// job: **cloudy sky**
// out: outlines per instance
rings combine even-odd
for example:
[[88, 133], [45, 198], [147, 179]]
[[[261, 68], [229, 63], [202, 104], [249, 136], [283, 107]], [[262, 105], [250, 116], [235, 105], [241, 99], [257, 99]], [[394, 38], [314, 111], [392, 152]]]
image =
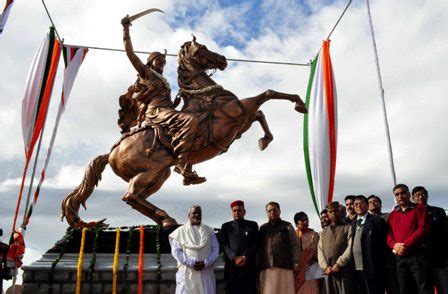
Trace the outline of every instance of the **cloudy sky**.
[[[87, 1], [48, 0], [47, 4], [61, 36], [67, 44], [122, 48], [121, 18], [151, 7], [160, 7], [166, 14], [152, 14], [135, 22], [131, 29], [135, 50], [151, 51], [167, 49], [169, 53], [177, 53], [181, 44], [190, 39], [191, 32], [212, 50], [231, 58], [271, 60], [303, 63], [313, 58], [345, 6], [346, 1], [245, 0], [155, 1], [130, 0], [126, 1], [91, 0]], [[371, 4], [386, 97], [398, 180], [411, 186], [424, 185], [429, 189], [431, 204], [447, 208], [448, 125], [446, 91], [448, 59], [448, 1], [396, 0], [374, 0]], [[205, 223], [217, 227], [230, 218], [228, 203], [239, 198], [246, 202], [248, 218], [263, 222], [265, 218], [263, 207], [270, 200], [278, 201], [282, 207], [282, 217], [290, 221], [295, 212], [303, 210], [310, 214], [312, 228], [319, 226], [310, 198], [304, 166], [302, 138], [303, 116], [295, 112], [291, 103], [282, 101], [267, 103], [262, 107], [275, 138], [266, 151], [259, 151], [257, 141], [262, 135], [262, 129], [256, 124], [222, 156], [196, 166], [198, 173], [207, 177], [207, 182], [198, 186], [183, 187], [181, 176], [173, 173], [161, 190], [148, 200], [165, 209], [180, 222], [185, 222], [188, 207], [196, 203], [203, 206]], [[90, 50], [81, 68], [61, 123], [46, 181], [26, 235], [29, 251], [27, 263], [36, 258], [62, 236], [67, 226], [59, 220], [61, 199], [81, 182], [84, 169], [93, 158], [108, 151], [120, 134], [116, 123], [119, 97], [135, 79], [136, 73], [123, 53]], [[331, 50], [338, 95], [339, 119], [337, 168], [334, 199], [341, 201], [346, 194], [376, 194], [382, 196], [385, 210], [390, 210], [392, 203], [392, 185], [382, 113], [365, 4], [362, 0], [354, 0], [332, 37]], [[24, 161], [21, 127], [21, 105], [27, 73], [31, 62], [47, 31], [50, 24], [40, 1], [16, 1], [0, 42], [0, 122], [2, 126], [0, 150], [0, 225], [6, 232], [10, 230]], [[256, 95], [269, 88], [301, 95], [304, 99], [309, 72], [309, 67], [263, 65], [231, 62], [227, 69], [214, 75], [216, 81], [242, 98]], [[120, 200], [128, 185], [106, 168], [102, 182], [87, 203], [88, 210], [80, 213], [86, 221], [106, 217], [111, 226], [153, 223]], [[58, 75], [44, 139], [42, 154], [46, 153], [62, 82], [62, 66]], [[165, 74], [176, 92], [176, 58], [169, 58]], [[23, 207], [19, 219], [23, 218]]]

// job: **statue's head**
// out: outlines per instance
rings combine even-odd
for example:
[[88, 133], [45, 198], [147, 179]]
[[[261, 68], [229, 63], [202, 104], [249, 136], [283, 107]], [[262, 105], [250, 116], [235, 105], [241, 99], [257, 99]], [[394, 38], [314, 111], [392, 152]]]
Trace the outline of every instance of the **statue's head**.
[[154, 70], [162, 74], [166, 63], [166, 54], [167, 53], [163, 54], [159, 52], [152, 52], [148, 57], [147, 61], [147, 65]]
[[185, 43], [182, 45], [178, 55], [179, 63], [189, 64], [198, 69], [206, 70], [211, 69], [217, 69], [224, 70], [227, 66], [227, 61], [225, 56], [216, 53], [209, 50], [206, 46], [201, 44], [196, 41], [196, 38], [193, 34], [193, 40]]

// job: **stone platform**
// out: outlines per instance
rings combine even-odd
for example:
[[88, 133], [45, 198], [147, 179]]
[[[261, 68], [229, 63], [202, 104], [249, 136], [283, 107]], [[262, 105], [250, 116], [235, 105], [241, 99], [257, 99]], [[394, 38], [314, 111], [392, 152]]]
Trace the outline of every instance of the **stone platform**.
[[[54, 294], [65, 293], [75, 293], [78, 256], [81, 238], [81, 230], [75, 230], [68, 234], [38, 260], [30, 265], [23, 267], [23, 293], [50, 293]], [[175, 293], [175, 274], [177, 268], [175, 259], [171, 256], [168, 235], [173, 229], [168, 231], [162, 230], [158, 231], [156, 227], [145, 227], [143, 293], [155, 293], [168, 294]], [[95, 230], [87, 231], [83, 263], [82, 293], [112, 293], [112, 270], [116, 231], [111, 229], [98, 232], [96, 251], [94, 248]], [[117, 293], [137, 293], [137, 273], [138, 265], [139, 233], [138, 229], [133, 231], [129, 239], [129, 228], [123, 228], [120, 237], [120, 251], [117, 282]], [[224, 265], [223, 259], [220, 257], [215, 265], [215, 271], [218, 293], [224, 293], [224, 281], [223, 277]], [[157, 243], [159, 247], [159, 255], [157, 251]]]

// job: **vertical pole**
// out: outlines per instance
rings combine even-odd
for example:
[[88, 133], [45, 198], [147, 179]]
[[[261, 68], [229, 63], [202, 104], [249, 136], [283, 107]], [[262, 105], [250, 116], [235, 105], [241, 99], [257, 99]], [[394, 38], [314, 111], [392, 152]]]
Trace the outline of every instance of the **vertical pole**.
[[379, 62], [378, 54], [376, 44], [374, 31], [373, 26], [370, 9], [369, 0], [366, 0], [367, 11], [368, 15], [373, 47], [377, 72], [378, 81], [382, 102], [383, 115], [386, 134], [388, 146], [388, 150], [391, 170], [394, 186], [397, 183], [395, 170], [393, 154], [390, 134], [385, 101], [384, 95], [384, 91], [380, 69]]
[[28, 213], [30, 199], [33, 186], [36, 169], [39, 157], [41, 146], [42, 140], [44, 133], [45, 128], [46, 118], [45, 119], [40, 136], [37, 149], [36, 152], [32, 173], [29, 185], [28, 190], [25, 207], [23, 219], [22, 224], [25, 224], [25, 222], [27, 215], [27, 211]]

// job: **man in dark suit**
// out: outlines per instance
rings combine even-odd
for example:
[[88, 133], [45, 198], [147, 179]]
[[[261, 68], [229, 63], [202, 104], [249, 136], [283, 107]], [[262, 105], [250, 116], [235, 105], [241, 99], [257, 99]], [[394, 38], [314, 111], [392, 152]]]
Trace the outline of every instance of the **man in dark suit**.
[[362, 195], [355, 196], [354, 209], [357, 215], [356, 221], [351, 224], [352, 228], [352, 251], [355, 274], [354, 280], [356, 289], [355, 293], [362, 294], [385, 294], [383, 271], [384, 269], [384, 258], [386, 247], [387, 224], [381, 217], [374, 215], [368, 213], [368, 202], [366, 197]]
[[244, 217], [246, 212], [243, 201], [238, 200], [231, 203], [232, 216], [234, 220], [223, 224], [220, 231], [221, 239], [221, 245], [225, 258], [225, 270], [226, 292], [230, 294], [253, 294], [257, 293], [256, 281], [257, 279], [256, 258], [256, 254], [258, 249], [258, 226], [256, 222], [245, 220]]
[[442, 208], [428, 205], [428, 191], [422, 186], [417, 186], [412, 191], [412, 197], [415, 204], [421, 203], [426, 206], [429, 217], [429, 227], [430, 225], [428, 244], [429, 271], [429, 277], [432, 277], [432, 283], [437, 290], [437, 293], [442, 294], [448, 294], [448, 254], [447, 250], [448, 246], [448, 225], [446, 213]]

